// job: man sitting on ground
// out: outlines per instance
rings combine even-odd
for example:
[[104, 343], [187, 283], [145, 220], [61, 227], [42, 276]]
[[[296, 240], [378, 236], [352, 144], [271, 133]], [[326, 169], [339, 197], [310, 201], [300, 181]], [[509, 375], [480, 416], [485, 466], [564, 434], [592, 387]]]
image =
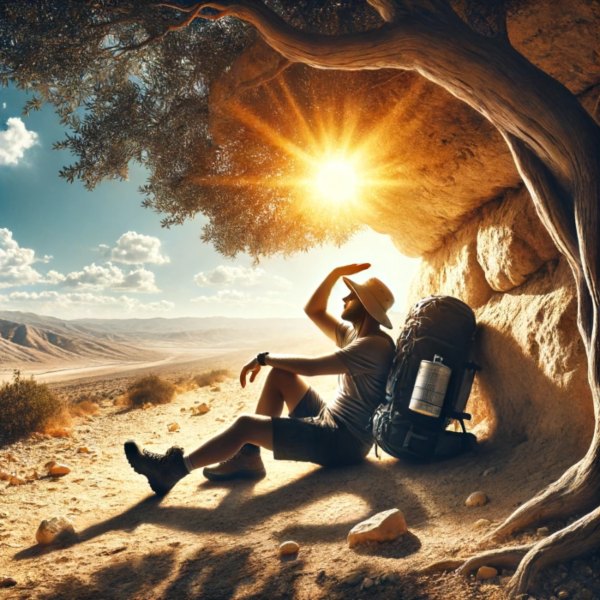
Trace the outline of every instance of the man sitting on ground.
[[[384, 397], [386, 379], [394, 354], [394, 343], [390, 336], [380, 329], [380, 325], [392, 328], [387, 312], [394, 302], [393, 294], [378, 278], [372, 278], [360, 284], [345, 277], [367, 269], [371, 265], [364, 263], [338, 267], [329, 274], [313, 294], [305, 308], [306, 315], [341, 349], [331, 354], [317, 357], [278, 355], [261, 352], [243, 367], [240, 376], [241, 385], [245, 388], [247, 376], [252, 383], [263, 366], [271, 367], [258, 401], [255, 415], [240, 415], [234, 423], [186, 456], [180, 447], [172, 447], [163, 455], [141, 450], [133, 440], [125, 442], [125, 454], [133, 469], [146, 477], [155, 494], [164, 495], [182, 478], [195, 469], [205, 466], [203, 473], [209, 480], [222, 480], [240, 477], [264, 477], [265, 470], [260, 454], [260, 447], [272, 450], [276, 459], [306, 461], [328, 466], [353, 464], [362, 461], [372, 447], [373, 439], [369, 425], [372, 414]], [[300, 376], [328, 375], [339, 374], [339, 384], [334, 401], [327, 405]], [[341, 319], [352, 324], [343, 323], [327, 312], [327, 303], [333, 287], [341, 276], [350, 291], [343, 299], [344, 304]], [[280, 418], [284, 405], [289, 410], [289, 418]]]

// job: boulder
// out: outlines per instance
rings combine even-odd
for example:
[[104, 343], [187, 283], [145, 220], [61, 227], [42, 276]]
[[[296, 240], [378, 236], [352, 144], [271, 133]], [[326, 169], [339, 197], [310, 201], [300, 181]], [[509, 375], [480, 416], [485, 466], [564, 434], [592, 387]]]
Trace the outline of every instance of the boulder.
[[55, 542], [67, 540], [75, 535], [75, 532], [73, 524], [69, 519], [63, 516], [58, 516], [41, 522], [36, 533], [36, 541], [41, 545], [49, 545]]
[[394, 508], [389, 510], [378, 513], [366, 520], [359, 523], [352, 528], [347, 537], [348, 546], [352, 548], [357, 545], [365, 542], [374, 541], [380, 542], [393, 540], [402, 535], [408, 531], [406, 522], [403, 513], [398, 509]]

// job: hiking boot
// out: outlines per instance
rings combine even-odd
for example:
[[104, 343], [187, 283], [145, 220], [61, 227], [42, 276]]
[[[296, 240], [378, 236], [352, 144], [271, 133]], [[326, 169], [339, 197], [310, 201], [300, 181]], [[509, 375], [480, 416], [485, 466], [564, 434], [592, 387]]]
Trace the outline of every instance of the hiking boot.
[[214, 466], [208, 466], [203, 469], [203, 475], [208, 479], [212, 481], [221, 481], [239, 478], [258, 479], [265, 477], [266, 471], [259, 452], [249, 452], [244, 449], [242, 449], [232, 457]]
[[149, 485], [156, 494], [161, 496], [167, 494], [176, 483], [189, 473], [184, 463], [182, 448], [175, 446], [169, 448], [165, 454], [158, 454], [150, 452], [146, 450], [141, 450], [134, 441], [130, 440], [124, 443], [125, 454], [128, 461], [131, 466], [136, 472], [145, 476], [148, 480]]

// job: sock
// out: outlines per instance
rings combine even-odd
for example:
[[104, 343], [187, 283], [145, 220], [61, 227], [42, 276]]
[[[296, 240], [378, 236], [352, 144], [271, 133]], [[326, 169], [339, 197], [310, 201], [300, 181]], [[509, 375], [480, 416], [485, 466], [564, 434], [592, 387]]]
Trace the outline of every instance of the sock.
[[189, 456], [190, 455], [186, 455], [183, 457], [183, 461], [188, 473], [191, 473], [194, 468], [191, 463]]
[[247, 443], [241, 448], [241, 452], [252, 455], [253, 454], [259, 454], [260, 452], [260, 447], [256, 445], [248, 443]]

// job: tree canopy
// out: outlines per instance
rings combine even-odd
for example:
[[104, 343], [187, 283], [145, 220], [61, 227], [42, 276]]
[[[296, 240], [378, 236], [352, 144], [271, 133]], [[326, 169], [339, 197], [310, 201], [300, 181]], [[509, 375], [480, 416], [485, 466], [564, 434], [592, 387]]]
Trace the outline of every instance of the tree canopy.
[[[46, 102], [54, 105], [68, 133], [55, 147], [69, 150], [75, 158], [59, 173], [70, 182], [78, 178], [91, 190], [102, 180], [126, 178], [132, 160], [145, 167], [149, 175], [142, 189], [144, 205], [161, 213], [166, 226], [177, 224], [201, 212], [208, 218], [202, 237], [227, 256], [244, 250], [255, 256], [303, 250], [325, 241], [343, 242], [359, 223], [346, 211], [321, 211], [317, 202], [307, 207], [306, 192], [301, 186], [284, 183], [302, 176], [303, 165], [298, 157], [309, 143], [297, 115], [309, 120], [328, 119], [333, 123], [343, 117], [343, 103], [365, 83], [359, 73], [321, 74], [302, 66], [282, 82], [260, 85], [262, 78], [250, 85], [242, 100], [222, 111], [238, 110], [217, 142], [210, 128], [211, 91], [242, 51], [257, 42], [256, 31], [238, 20], [184, 22], [187, 17], [167, 5], [135, 1], [102, 0], [93, 2], [40, 0], [26, 2], [8, 0], [0, 5], [0, 80], [32, 93], [25, 110], [34, 110]], [[359, 30], [377, 25], [377, 14], [365, 4], [308, 0], [304, 2], [271, 2], [272, 7], [301, 29], [333, 33]], [[368, 127], [370, 115], [366, 101], [361, 108], [361, 127]], [[266, 126], [272, 134], [265, 139]], [[345, 91], [333, 95], [331, 89]]]

